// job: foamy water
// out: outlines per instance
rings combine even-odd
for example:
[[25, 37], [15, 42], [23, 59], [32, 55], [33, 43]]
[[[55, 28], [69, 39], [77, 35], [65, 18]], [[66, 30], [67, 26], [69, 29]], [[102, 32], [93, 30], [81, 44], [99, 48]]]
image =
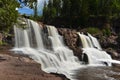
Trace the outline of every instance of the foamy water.
[[[82, 62], [80, 62], [78, 58], [74, 56], [73, 51], [68, 48], [64, 43], [63, 41], [63, 37], [59, 35], [57, 29], [53, 26], [48, 26], [47, 24], [47, 32], [49, 33], [45, 33], [42, 30], [42, 29], [39, 24], [31, 20], [27, 20], [27, 26], [29, 26], [25, 29], [18, 28], [17, 26], [14, 26], [15, 36], [15, 48], [12, 50], [17, 54], [27, 55], [31, 58], [37, 62], [41, 64], [41, 66], [42, 70], [48, 73], [54, 73], [63, 74], [68, 78], [72, 80], [76, 80], [75, 75], [76, 75], [76, 71], [82, 69], [80, 68], [85, 68], [89, 66], [107, 66], [102, 62], [106, 62], [108, 66], [111, 66], [111, 63], [120, 63], [119, 61], [113, 60], [111, 59], [110, 55], [108, 55], [104, 50], [103, 52], [99, 43], [96, 38], [92, 37], [89, 33], [89, 36], [87, 36], [83, 34], [79, 34], [82, 41], [83, 47], [83, 53], [87, 55], [88, 57], [89, 64], [87, 65], [83, 65]], [[45, 38], [50, 40], [48, 40], [50, 44], [51, 45], [45, 45], [46, 42], [44, 40], [44, 38]], [[44, 46], [48, 46], [51, 48], [49, 49], [48, 49]], [[46, 36], [46, 38], [44, 34], [46, 34], [49, 36]], [[43, 35], [45, 37], [43, 38]]]

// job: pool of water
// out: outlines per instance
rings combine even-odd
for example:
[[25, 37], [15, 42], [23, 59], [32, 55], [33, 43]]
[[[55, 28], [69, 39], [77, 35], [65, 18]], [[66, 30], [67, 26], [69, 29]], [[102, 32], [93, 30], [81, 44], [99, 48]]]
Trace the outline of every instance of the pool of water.
[[79, 80], [120, 80], [120, 67], [84, 67], [86, 68], [81, 68], [77, 70], [75, 70], [76, 74], [71, 76], [74, 78], [72, 79]]

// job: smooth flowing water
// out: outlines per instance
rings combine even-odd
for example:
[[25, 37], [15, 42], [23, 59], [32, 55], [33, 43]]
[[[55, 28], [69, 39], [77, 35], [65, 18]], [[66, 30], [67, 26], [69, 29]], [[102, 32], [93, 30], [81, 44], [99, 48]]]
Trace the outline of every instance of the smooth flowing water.
[[[28, 19], [27, 22], [27, 26], [25, 29], [19, 28], [18, 29], [17, 25], [14, 26], [15, 36], [15, 47], [13, 50], [16, 52], [14, 53], [27, 55], [31, 58], [37, 62], [41, 64], [41, 66], [42, 70], [48, 73], [54, 73], [63, 74], [67, 77], [72, 80], [76, 80], [78, 76], [76, 76], [76, 72], [77, 74], [80, 69], [80, 73], [85, 67], [87, 69], [88, 66], [106, 66], [105, 61], [109, 67], [110, 65], [111, 67], [111, 62], [118, 63], [120, 62], [118, 60], [118, 62], [114, 60], [111, 59], [110, 54], [109, 56], [106, 52], [102, 51], [102, 49], [99, 44], [99, 43], [96, 38], [95, 38], [89, 34], [89, 36], [87, 36], [83, 34], [78, 33], [81, 39], [83, 46], [83, 53], [87, 55], [88, 56], [88, 60], [89, 64], [87, 65], [83, 65], [82, 62], [79, 61], [78, 58], [73, 55], [73, 51], [71, 50], [64, 44], [63, 37], [59, 35], [58, 31], [57, 30], [54, 26], [50, 26], [46, 25], [46, 30], [48, 30], [44, 32], [42, 26], [37, 23], [33, 21]], [[50, 47], [50, 49], [46, 48], [46, 46], [48, 46]], [[48, 45], [48, 44], [46, 45], [49, 41], [50, 44]]]
[[82, 47], [83, 53], [83, 59], [85, 54], [86, 55], [87, 55], [89, 65], [91, 65], [95, 66], [93, 65], [98, 66], [96, 65], [100, 66], [103, 66], [108, 65], [106, 66], [111, 66], [111, 63], [116, 63], [120, 64], [120, 61], [112, 60], [111, 56], [104, 51], [102, 49], [97, 39], [88, 33], [88, 36], [83, 34], [78, 33], [79, 36], [82, 42], [83, 48]]
[[[41, 64], [42, 70], [48, 73], [57, 73], [66, 75], [68, 78], [73, 79], [71, 76], [74, 72], [73, 70], [81, 67], [81, 63], [78, 59], [78, 58], [73, 55], [73, 51], [68, 48], [63, 42], [63, 40], [62, 36], [59, 35], [57, 29], [53, 26], [47, 26], [48, 34], [48, 39], [51, 39], [47, 41], [51, 41], [51, 45], [48, 46], [51, 46], [52, 50], [48, 50], [48, 49], [44, 47], [44, 41], [42, 36], [44, 36], [44, 34], [42, 34], [42, 28], [35, 22], [31, 20], [27, 20], [29, 26], [25, 29], [21, 29], [16, 26], [14, 26], [15, 34], [15, 48], [13, 49], [16, 53], [21, 54], [27, 55], [31, 58], [37, 62]], [[32, 47], [32, 45], [35, 41], [36, 42], [36, 46]], [[33, 37], [36, 39], [31, 39], [31, 37]]]
[[120, 68], [118, 67], [85, 67], [87, 68], [82, 68], [78, 70], [76, 70], [76, 77], [74, 74], [74, 77], [78, 80], [120, 80]]

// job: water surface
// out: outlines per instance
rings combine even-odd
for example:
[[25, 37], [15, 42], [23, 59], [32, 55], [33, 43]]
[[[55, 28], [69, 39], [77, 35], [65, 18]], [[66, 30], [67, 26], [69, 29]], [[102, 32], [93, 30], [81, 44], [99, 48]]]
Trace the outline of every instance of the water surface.
[[85, 67], [87, 68], [82, 68], [78, 70], [74, 71], [76, 72], [76, 77], [74, 74], [73, 77], [74, 79], [79, 80], [120, 80], [120, 67]]

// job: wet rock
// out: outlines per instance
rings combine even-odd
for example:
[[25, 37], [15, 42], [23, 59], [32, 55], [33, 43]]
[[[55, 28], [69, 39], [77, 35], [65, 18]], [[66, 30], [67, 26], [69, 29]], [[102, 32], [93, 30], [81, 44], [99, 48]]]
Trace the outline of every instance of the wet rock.
[[99, 39], [98, 39], [103, 49], [104, 47], [105, 49], [110, 47], [113, 48], [117, 48], [118, 44], [117, 40], [116, 42], [117, 36], [111, 35], [109, 37], [103, 36], [99, 37]]
[[107, 48], [105, 51], [112, 56], [113, 59], [115, 59], [119, 58], [119, 54], [118, 54], [116, 50], [115, 52], [115, 50], [111, 48]]
[[3, 56], [0, 56], [0, 62], [3, 61], [7, 60], [7, 58]]
[[72, 30], [67, 28], [58, 28], [58, 30], [59, 34], [63, 36], [64, 38], [65, 43], [68, 47], [74, 51], [74, 55], [79, 57], [79, 59], [82, 53], [82, 49], [81, 51], [80, 45], [81, 45], [79, 37], [76, 30]]
[[16, 55], [16, 57], [12, 55], [8, 55], [7, 53], [3, 52], [1, 52], [0, 57], [0, 59], [5, 60], [3, 59], [7, 59], [3, 62], [0, 62], [0, 79], [3, 80], [68, 80], [66, 77], [58, 75], [45, 73], [45, 72], [41, 70], [41, 65], [37, 63], [31, 59], [25, 57], [21, 57], [21, 60], [18, 59], [19, 55], [18, 58]]

